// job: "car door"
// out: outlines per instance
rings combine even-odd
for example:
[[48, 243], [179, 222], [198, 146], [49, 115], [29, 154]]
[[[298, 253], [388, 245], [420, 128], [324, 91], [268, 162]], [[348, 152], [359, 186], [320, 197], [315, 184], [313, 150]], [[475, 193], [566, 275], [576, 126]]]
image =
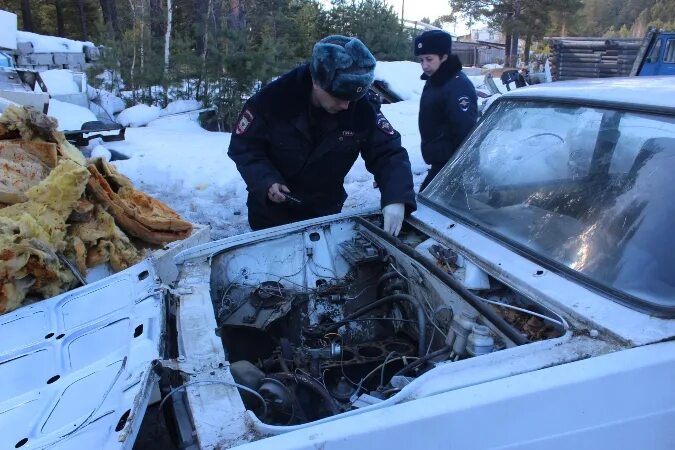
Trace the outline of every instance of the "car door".
[[671, 36], [665, 42], [665, 46], [662, 59], [659, 67], [657, 71], [656, 75], [675, 75], [675, 35]]
[[661, 55], [662, 39], [661, 37], [657, 37], [657, 38], [652, 44], [640, 70], [639, 75], [642, 76], [649, 76], [656, 75], [659, 65]]
[[79, 449], [89, 448], [122, 449], [132, 447], [156, 380], [151, 370], [151, 361], [160, 358], [164, 326], [164, 295], [154, 266], [148, 259], [125, 270], [69, 292], [21, 308], [0, 318], [0, 448], [22, 448]]

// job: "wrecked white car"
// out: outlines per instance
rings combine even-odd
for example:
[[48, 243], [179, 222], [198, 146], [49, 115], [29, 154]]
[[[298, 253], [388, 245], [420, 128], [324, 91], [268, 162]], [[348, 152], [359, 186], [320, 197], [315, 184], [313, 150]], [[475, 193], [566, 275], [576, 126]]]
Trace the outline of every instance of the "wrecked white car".
[[[675, 251], [671, 173], [675, 168], [675, 87], [666, 79], [636, 82], [632, 80], [571, 83], [520, 90], [500, 98], [463, 147], [460, 154], [419, 197], [420, 208], [408, 221], [398, 239], [381, 232], [379, 215], [326, 218], [232, 238], [188, 250], [177, 258], [182, 270], [174, 296], [176, 338], [166, 357], [163, 407], [174, 419], [183, 447], [222, 448], [253, 442], [250, 448], [496, 448], [584, 448], [672, 448], [675, 432], [669, 423], [675, 415], [675, 319], [675, 274], [668, 263]], [[649, 97], [645, 92], [661, 92], [658, 98]]]
[[[675, 447], [675, 302], [675, 275], [669, 263], [675, 253], [674, 224], [675, 86], [665, 78], [560, 83], [517, 90], [499, 98], [453, 160], [418, 198], [419, 207], [396, 239], [382, 232], [378, 213], [326, 217], [199, 245], [175, 256], [180, 273], [162, 277], [172, 285], [162, 287], [154, 277], [171, 268], [138, 265], [109, 279], [97, 290], [73, 291], [48, 310], [23, 308], [3, 317], [1, 345], [13, 349], [13, 360], [2, 359], [0, 413], [4, 447], [131, 448], [152, 391], [178, 448], [387, 448], [627, 448], [669, 449]], [[25, 343], [3, 329], [9, 316], [46, 323]], [[89, 294], [89, 303], [74, 301]]]

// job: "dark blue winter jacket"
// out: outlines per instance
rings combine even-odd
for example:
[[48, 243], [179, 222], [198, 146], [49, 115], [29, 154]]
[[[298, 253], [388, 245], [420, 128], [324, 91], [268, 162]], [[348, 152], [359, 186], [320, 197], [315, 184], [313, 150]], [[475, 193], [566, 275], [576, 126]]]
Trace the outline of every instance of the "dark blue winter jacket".
[[[401, 137], [379, 110], [377, 94], [370, 92], [359, 100], [350, 103], [349, 109], [335, 114], [311, 106], [312, 81], [308, 65], [303, 65], [277, 79], [248, 100], [232, 135], [228, 155], [233, 160], [247, 185], [249, 223], [254, 230], [340, 212], [347, 196], [343, 186], [345, 177], [360, 154], [379, 186], [382, 206], [394, 203], [405, 203], [407, 212], [415, 211], [416, 207], [411, 168], [407, 152], [401, 145]], [[285, 184], [302, 203], [273, 203], [267, 197], [268, 188], [274, 183]]]
[[424, 74], [420, 77], [426, 82], [420, 102], [419, 121], [422, 155], [426, 163], [435, 166], [444, 164], [452, 158], [460, 145], [475, 125], [478, 117], [477, 102], [477, 96], [474, 85], [462, 71], [461, 63], [457, 55], [451, 55], [430, 78]]

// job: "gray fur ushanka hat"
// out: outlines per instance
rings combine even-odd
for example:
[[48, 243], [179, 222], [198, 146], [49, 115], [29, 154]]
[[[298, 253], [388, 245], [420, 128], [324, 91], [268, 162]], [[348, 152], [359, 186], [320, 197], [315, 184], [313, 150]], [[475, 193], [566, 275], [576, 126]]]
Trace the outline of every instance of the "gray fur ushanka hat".
[[374, 81], [374, 71], [376, 60], [369, 50], [359, 39], [338, 35], [332, 35], [321, 40], [315, 44], [310, 63], [310, 72], [315, 83], [332, 95], [344, 100], [355, 101], [362, 97]]

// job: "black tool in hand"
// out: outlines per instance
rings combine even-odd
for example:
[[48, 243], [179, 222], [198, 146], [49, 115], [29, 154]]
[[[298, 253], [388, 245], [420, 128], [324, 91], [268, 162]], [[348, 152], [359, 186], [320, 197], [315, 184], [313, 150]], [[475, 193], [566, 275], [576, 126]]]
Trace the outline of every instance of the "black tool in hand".
[[285, 193], [283, 193], [287, 201], [297, 205], [301, 205], [302, 203], [302, 201], [296, 197], [284, 192]]

